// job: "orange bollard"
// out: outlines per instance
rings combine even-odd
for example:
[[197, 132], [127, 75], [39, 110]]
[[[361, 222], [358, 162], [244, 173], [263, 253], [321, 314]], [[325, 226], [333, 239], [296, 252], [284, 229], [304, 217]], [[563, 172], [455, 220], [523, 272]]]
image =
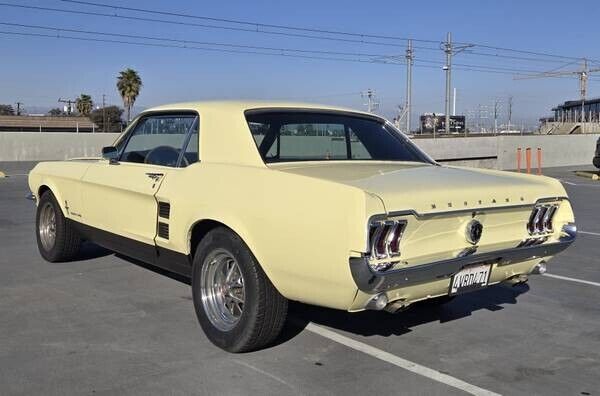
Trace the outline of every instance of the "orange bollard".
[[541, 170], [542, 166], [542, 149], [538, 147], [537, 150], [537, 174], [540, 175], [542, 174]]
[[531, 148], [527, 147], [529, 148], [526, 148], [526, 166], [527, 174], [530, 174], [531, 172]]
[[516, 157], [517, 163], [517, 169], [520, 174], [521, 171], [521, 165], [522, 155], [522, 151], [521, 147], [518, 147], [517, 150], [517, 159]]

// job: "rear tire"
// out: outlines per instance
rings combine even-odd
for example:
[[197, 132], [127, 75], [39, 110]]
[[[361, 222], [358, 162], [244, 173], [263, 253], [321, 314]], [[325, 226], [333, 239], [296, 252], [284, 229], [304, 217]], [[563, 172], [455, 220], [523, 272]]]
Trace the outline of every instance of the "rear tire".
[[246, 352], [259, 349], [269, 345], [279, 336], [287, 315], [288, 302], [274, 287], [248, 248], [240, 237], [225, 227], [219, 227], [209, 232], [198, 245], [194, 254], [192, 277], [192, 290], [194, 306], [200, 325], [210, 341], [217, 346], [229, 352]]
[[64, 216], [58, 203], [52, 192], [48, 190], [41, 194], [36, 215], [36, 233], [38, 248], [41, 255], [44, 259], [50, 262], [55, 262], [68, 261], [73, 259], [78, 255], [82, 240], [79, 234], [67, 220]]

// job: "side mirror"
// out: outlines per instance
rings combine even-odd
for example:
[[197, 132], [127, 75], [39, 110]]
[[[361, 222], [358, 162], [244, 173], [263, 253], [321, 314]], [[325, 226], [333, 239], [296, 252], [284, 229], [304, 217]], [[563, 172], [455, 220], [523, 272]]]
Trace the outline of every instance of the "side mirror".
[[104, 159], [108, 159], [111, 163], [116, 162], [117, 162], [118, 155], [118, 151], [116, 147], [112, 146], [107, 146], [102, 148], [102, 156]]

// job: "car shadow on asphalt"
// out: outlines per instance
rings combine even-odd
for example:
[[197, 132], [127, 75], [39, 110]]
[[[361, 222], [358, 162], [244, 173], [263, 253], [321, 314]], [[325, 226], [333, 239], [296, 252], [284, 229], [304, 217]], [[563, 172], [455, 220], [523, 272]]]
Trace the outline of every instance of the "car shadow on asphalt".
[[81, 247], [77, 256], [77, 261], [81, 261], [90, 260], [115, 254], [113, 252], [93, 243], [86, 241], [84, 241]]
[[[365, 311], [353, 313], [344, 311], [314, 306], [290, 301], [288, 318], [280, 335], [270, 347], [280, 345], [294, 338], [304, 330], [308, 323], [312, 323], [363, 336], [400, 336], [408, 333], [418, 326], [428, 323], [435, 322], [444, 323], [468, 317], [474, 312], [480, 310], [497, 311], [504, 309], [504, 305], [517, 303], [517, 297], [529, 291], [529, 287], [525, 282], [514, 286], [502, 285], [495, 285], [482, 290], [461, 295], [446, 304], [440, 305], [435, 304], [432, 300], [416, 303], [405, 310], [394, 314], [383, 311]], [[190, 279], [180, 275], [117, 253], [115, 256], [131, 263], [185, 284], [191, 285]]]
[[179, 274], [162, 268], [151, 264], [146, 263], [130, 257], [117, 253], [115, 253], [115, 256], [120, 259], [124, 260], [130, 263], [164, 276], [185, 284], [191, 285], [191, 279]]
[[363, 336], [399, 336], [411, 332], [415, 328], [426, 323], [437, 322], [443, 323], [461, 319], [470, 316], [474, 312], [480, 310], [496, 311], [504, 309], [505, 304], [516, 304], [518, 296], [527, 292], [530, 287], [526, 284], [520, 284], [515, 286], [497, 285], [479, 291], [457, 296], [454, 300], [442, 305], [437, 305], [432, 301], [426, 301], [414, 304], [405, 310], [394, 314], [383, 311], [366, 311], [354, 313], [318, 307], [297, 303], [290, 303], [289, 318], [280, 338], [276, 341], [277, 345], [283, 343], [299, 334], [309, 322], [320, 325]]

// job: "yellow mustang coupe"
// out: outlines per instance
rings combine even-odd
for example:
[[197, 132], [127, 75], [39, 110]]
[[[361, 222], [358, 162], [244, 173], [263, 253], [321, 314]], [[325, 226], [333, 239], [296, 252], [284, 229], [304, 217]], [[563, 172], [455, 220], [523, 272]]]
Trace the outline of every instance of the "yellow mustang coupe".
[[547, 259], [569, 246], [577, 236], [572, 209], [562, 185], [554, 178], [487, 170], [442, 166], [431, 159], [387, 121], [375, 115], [346, 109], [305, 104], [248, 102], [199, 102], [163, 106], [144, 111], [110, 147], [103, 148], [102, 157], [39, 163], [28, 176], [32, 199], [37, 201], [37, 240], [41, 255], [50, 262], [75, 259], [82, 240], [88, 240], [121, 254], [190, 278], [196, 315], [210, 341], [233, 353], [257, 349], [272, 343], [283, 327], [289, 300], [349, 311], [369, 309], [395, 312], [419, 300], [447, 301], [452, 296], [502, 282], [526, 282], [528, 274], [544, 272]]

